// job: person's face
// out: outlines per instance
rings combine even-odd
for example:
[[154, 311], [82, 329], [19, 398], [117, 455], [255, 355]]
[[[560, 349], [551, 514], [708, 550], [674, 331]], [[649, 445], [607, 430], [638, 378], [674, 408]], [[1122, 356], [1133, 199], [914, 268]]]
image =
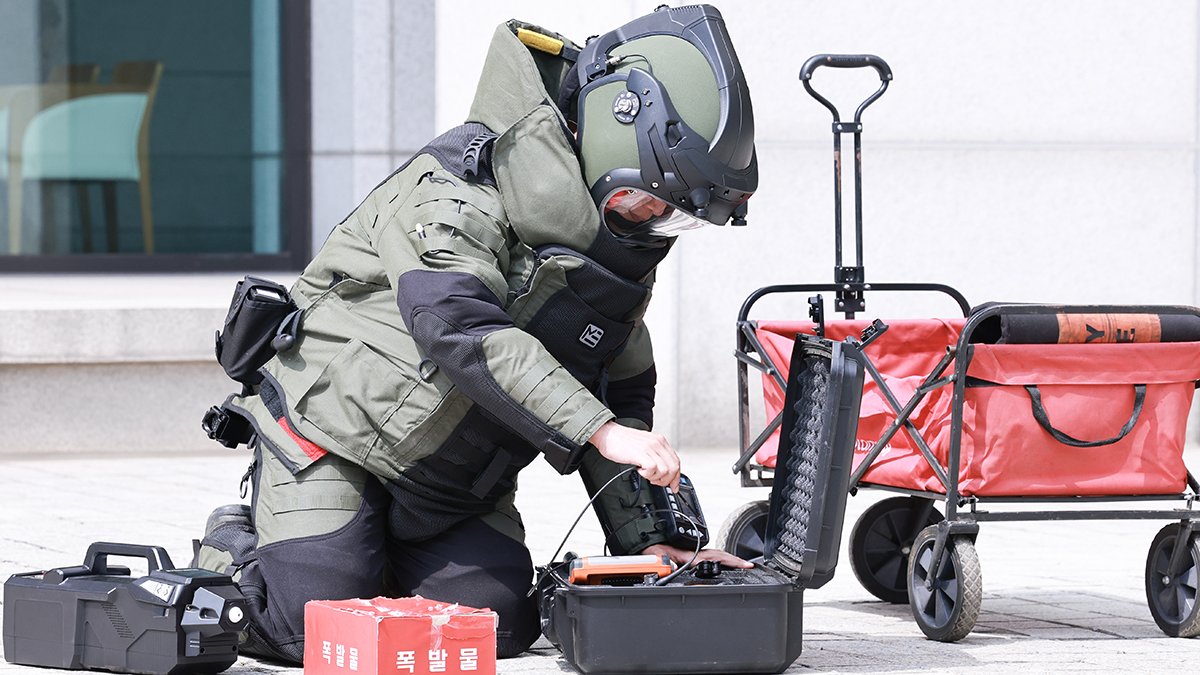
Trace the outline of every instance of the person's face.
[[605, 204], [605, 213], [614, 212], [625, 220], [635, 224], [641, 224], [653, 218], [669, 215], [673, 208], [661, 199], [644, 192], [630, 189], [618, 191]]
[[642, 190], [633, 188], [618, 188], [612, 192], [604, 202], [601, 211], [604, 220], [610, 231], [619, 236], [655, 239], [666, 239], [674, 237], [685, 231], [704, 226], [707, 222], [696, 218], [683, 211], [674, 208], [664, 200]]

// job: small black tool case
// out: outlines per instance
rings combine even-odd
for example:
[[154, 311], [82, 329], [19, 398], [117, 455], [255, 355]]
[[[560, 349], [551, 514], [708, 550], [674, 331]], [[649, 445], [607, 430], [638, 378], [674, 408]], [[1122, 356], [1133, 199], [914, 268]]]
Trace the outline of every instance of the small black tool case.
[[803, 589], [819, 587], [832, 578], [837, 563], [863, 382], [858, 350], [855, 344], [798, 336], [791, 363], [782, 422], [781, 449], [774, 476], [764, 560], [753, 569], [724, 569], [716, 578], [701, 578], [695, 569], [687, 570], [664, 585], [605, 586], [567, 583], [568, 560], [540, 570], [538, 589], [543, 633], [575, 668], [584, 673], [776, 673], [784, 670], [801, 654]]
[[[219, 673], [237, 661], [238, 632], [247, 628], [246, 601], [229, 576], [198, 569], [175, 569], [166, 551], [162, 547], [96, 542], [89, 547], [83, 565], [13, 575], [4, 583], [3, 642], [5, 659], [14, 664], [162, 675], [181, 673]], [[133, 578], [129, 568], [108, 564], [109, 556], [141, 557], [148, 561], [148, 575]]]

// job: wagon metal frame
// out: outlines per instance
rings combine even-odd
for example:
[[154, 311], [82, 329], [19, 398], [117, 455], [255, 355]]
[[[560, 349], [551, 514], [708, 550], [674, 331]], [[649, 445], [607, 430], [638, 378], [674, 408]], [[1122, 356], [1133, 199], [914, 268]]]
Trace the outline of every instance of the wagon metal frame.
[[[1197, 307], [1170, 305], [1090, 305], [1012, 304], [992, 305], [973, 311], [963, 295], [948, 285], [933, 283], [866, 283], [862, 256], [861, 139], [863, 110], [882, 95], [893, 76], [885, 61], [872, 55], [817, 55], [804, 64], [800, 77], [807, 91], [833, 113], [835, 201], [835, 282], [830, 284], [789, 284], [763, 287], [749, 294], [738, 313], [736, 345], [740, 455], [732, 467], [744, 487], [772, 485], [773, 469], [754, 463], [754, 456], [781, 424], [782, 412], [756, 433], [751, 422], [749, 369], [754, 368], [784, 391], [787, 386], [779, 364], [774, 363], [758, 338], [751, 310], [760, 299], [771, 294], [834, 293], [836, 311], [851, 319], [864, 310], [866, 291], [940, 293], [954, 301], [966, 321], [956, 340], [906, 403], [899, 400], [864, 350], [861, 362], [896, 416], [850, 476], [850, 494], [864, 488], [886, 490], [903, 496], [881, 501], [863, 514], [851, 538], [851, 563], [868, 591], [885, 600], [910, 603], [916, 622], [930, 639], [951, 642], [966, 636], [974, 626], [982, 593], [979, 566], [974, 546], [981, 522], [1154, 519], [1179, 521], [1163, 528], [1151, 545], [1146, 572], [1147, 601], [1157, 624], [1169, 635], [1200, 636], [1200, 602], [1195, 581], [1200, 572], [1200, 514], [1195, 509], [1200, 482], [1187, 470], [1185, 491], [1173, 494], [1060, 496], [996, 496], [962, 495], [959, 483], [967, 370], [976, 349], [971, 341], [982, 322], [997, 316], [1068, 314], [1147, 314], [1200, 316]], [[940, 483], [945, 492], [909, 489], [863, 481], [863, 477], [892, 438], [902, 431], [908, 435]], [[836, 107], [811, 88], [811, 76], [820, 66], [875, 68], [882, 86], [857, 108], [853, 123], [841, 123]], [[930, 391], [953, 386], [947, 467], [942, 465], [909, 417]], [[840, 135], [854, 134], [856, 265], [842, 265], [842, 239]], [[905, 587], [899, 589], [890, 577], [877, 579], [860, 547], [882, 527], [890, 528], [896, 555], [908, 559]], [[747, 535], [762, 536], [753, 529], [764, 525], [763, 501], [730, 518], [723, 537], [726, 548], [738, 554], [754, 554], [754, 544], [739, 549]], [[1048, 503], [1084, 508], [1045, 510], [986, 510], [985, 505]], [[819, 295], [808, 298], [810, 317], [823, 337], [824, 297]], [[1160, 503], [1183, 502], [1180, 508], [1091, 508], [1100, 503]], [[889, 329], [878, 319], [855, 342], [863, 349]], [[932, 506], [944, 501], [944, 519]], [[884, 560], [890, 570], [897, 561]]]

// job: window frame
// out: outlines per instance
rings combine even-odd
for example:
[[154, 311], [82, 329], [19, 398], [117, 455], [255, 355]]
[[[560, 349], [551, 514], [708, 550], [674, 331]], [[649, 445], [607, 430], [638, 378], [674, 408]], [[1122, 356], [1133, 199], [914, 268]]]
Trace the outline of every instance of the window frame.
[[101, 253], [58, 255], [24, 255], [0, 254], [0, 276], [12, 273], [135, 273], [252, 271], [299, 271], [309, 262], [312, 247], [311, 56], [311, 15], [310, 0], [280, 0], [281, 104], [283, 135], [281, 202], [280, 206], [281, 232], [286, 249], [276, 254], [248, 253], [183, 253], [177, 254]]

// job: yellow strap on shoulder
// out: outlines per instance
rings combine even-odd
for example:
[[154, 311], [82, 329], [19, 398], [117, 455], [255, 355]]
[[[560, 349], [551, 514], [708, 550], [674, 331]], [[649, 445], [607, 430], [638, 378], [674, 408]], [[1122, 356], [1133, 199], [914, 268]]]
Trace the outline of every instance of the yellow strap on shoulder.
[[563, 41], [540, 33], [523, 28], [517, 28], [517, 38], [528, 47], [557, 56], [562, 53], [564, 45]]

